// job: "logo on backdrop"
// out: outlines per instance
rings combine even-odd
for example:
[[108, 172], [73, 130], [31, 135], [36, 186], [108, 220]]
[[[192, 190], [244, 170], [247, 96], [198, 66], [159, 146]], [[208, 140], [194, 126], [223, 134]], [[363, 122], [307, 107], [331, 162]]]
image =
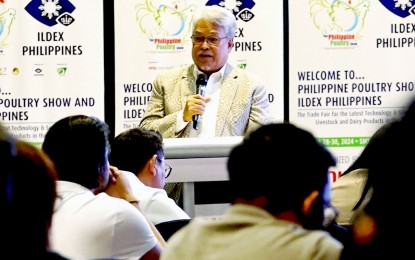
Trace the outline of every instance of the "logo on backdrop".
[[0, 54], [4, 53], [3, 52], [3, 48], [7, 47], [7, 40], [12, 30], [12, 25], [16, 15], [16, 10], [12, 8], [9, 8], [5, 7], [4, 1], [0, 1], [2, 9], [0, 9]]
[[[310, 13], [314, 26], [322, 33], [323, 37], [327, 40], [328, 46], [333, 48], [340, 47], [342, 48], [347, 47], [356, 47], [361, 37], [361, 32], [364, 26], [366, 17], [370, 4], [370, 0], [310, 0], [309, 3]], [[412, 1], [410, 0], [393, 0], [398, 1]]]
[[380, 0], [381, 3], [390, 11], [396, 15], [400, 17], [405, 18], [410, 15], [415, 15], [415, 2], [411, 2], [414, 0]]
[[188, 4], [186, 0], [182, 1], [150, 0], [146, 0], [145, 3], [140, 3], [136, 5], [136, 20], [140, 29], [154, 45], [156, 51], [163, 51], [174, 52], [183, 50], [183, 44], [184, 44], [190, 41], [191, 27], [191, 20], [196, 9], [196, 6], [192, 4]]
[[70, 15], [75, 9], [75, 7], [70, 1], [66, 0], [32, 0], [26, 5], [25, 10], [34, 18], [45, 25], [50, 27], [54, 26], [59, 23], [63, 25], [67, 26], [73, 23], [75, 19]]
[[58, 67], [57, 70], [58, 75], [61, 76], [65, 76], [67, 69], [67, 67]]
[[[187, 0], [178, 1], [176, 0], [147, 0], [137, 4], [135, 8], [136, 20], [140, 29], [154, 46], [155, 51], [166, 52], [179, 52], [184, 50], [184, 45], [190, 43], [190, 39], [192, 26], [192, 18], [197, 7], [193, 4], [189, 4]], [[236, 18], [243, 21], [248, 22], [254, 18], [254, 14], [251, 10], [255, 4], [252, 0], [241, 1], [239, 0], [209, 0], [205, 5], [218, 5], [232, 11]]]
[[212, 5], [218, 5], [232, 11], [236, 18], [243, 21], [248, 22], [254, 18], [254, 15], [251, 10], [255, 4], [255, 2], [251, 0], [240, 1], [230, 0], [210, 0], [205, 4], [209, 6]]

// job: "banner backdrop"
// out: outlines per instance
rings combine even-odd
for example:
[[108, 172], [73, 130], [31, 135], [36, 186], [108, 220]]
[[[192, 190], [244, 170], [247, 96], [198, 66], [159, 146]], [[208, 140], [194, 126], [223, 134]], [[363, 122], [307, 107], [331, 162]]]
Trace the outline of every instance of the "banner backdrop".
[[173, 0], [129, 0], [125, 1], [117, 1], [114, 6], [115, 26], [115, 65], [116, 99], [115, 130], [116, 134], [133, 127], [137, 127], [143, 115], [152, 91], [153, 81], [160, 72], [191, 63], [191, 25], [194, 12], [203, 5], [219, 5], [233, 11], [237, 19], [237, 29], [234, 40], [234, 47], [229, 56], [230, 63], [255, 73], [265, 81], [268, 87], [271, 109], [274, 119], [279, 121], [283, 120], [284, 111], [283, 96], [283, 1], [229, 1], [211, 0], [207, 1]]
[[99, 117], [104, 120], [104, 75], [103, 52], [103, 0], [72, 0], [46, 1], [42, 0], [22, 1], [0, 0], [0, 121], [14, 136], [39, 145], [51, 124], [65, 116], [80, 113]]
[[289, 117], [291, 122], [309, 130], [336, 155], [338, 166], [332, 171], [333, 181], [355, 160], [367, 143], [371, 135], [382, 125], [401, 117], [410, 99], [414, 98], [415, 78], [412, 70], [415, 58], [415, 13], [412, 1], [380, 0], [301, 0], [289, 2], [289, 65], [289, 86]]

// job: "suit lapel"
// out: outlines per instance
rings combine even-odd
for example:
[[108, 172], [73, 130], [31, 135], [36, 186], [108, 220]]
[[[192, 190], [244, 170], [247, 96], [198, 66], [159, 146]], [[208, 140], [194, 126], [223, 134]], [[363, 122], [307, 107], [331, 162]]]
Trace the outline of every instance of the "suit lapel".
[[226, 70], [225, 70], [223, 82], [221, 88], [220, 101], [218, 109], [216, 126], [215, 133], [216, 136], [222, 136], [222, 134], [226, 124], [226, 120], [230, 112], [231, 107], [234, 101], [238, 87], [237, 84], [238, 80], [238, 76], [235, 72], [231, 65], [227, 64]]
[[[180, 99], [181, 109], [184, 109], [185, 107], [187, 96], [191, 95], [195, 93], [195, 86], [196, 82], [193, 74], [194, 68], [194, 64], [191, 65], [183, 68], [180, 78], [180, 80], [178, 83], [180, 90], [180, 95], [178, 98]], [[192, 124], [188, 124], [190, 125], [187, 125], [181, 137], [188, 137], [190, 132], [190, 129]]]
[[195, 88], [196, 81], [195, 81], [193, 73], [194, 69], [194, 65], [190, 65], [181, 72], [183, 72], [181, 76], [180, 87], [181, 93], [180, 95], [182, 107], [183, 110], [185, 108], [186, 100], [187, 96], [195, 94]]

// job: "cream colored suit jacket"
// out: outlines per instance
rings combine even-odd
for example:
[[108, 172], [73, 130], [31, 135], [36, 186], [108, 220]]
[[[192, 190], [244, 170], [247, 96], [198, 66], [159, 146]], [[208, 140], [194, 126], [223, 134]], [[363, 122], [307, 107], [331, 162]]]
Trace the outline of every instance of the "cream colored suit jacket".
[[[244, 136], [264, 124], [272, 123], [271, 117], [269, 111], [269, 106], [268, 95], [265, 86], [257, 77], [242, 69], [227, 64], [225, 69], [223, 83], [222, 83], [215, 133], [216, 137], [227, 136]], [[195, 79], [193, 73], [195, 64], [192, 64], [160, 74], [154, 82], [153, 91], [142, 120], [140, 123], [140, 127], [160, 132], [164, 138], [169, 138], [188, 137], [192, 125], [191, 121], [180, 133], [175, 133], [176, 129], [177, 113], [184, 109], [187, 96], [195, 94]]]

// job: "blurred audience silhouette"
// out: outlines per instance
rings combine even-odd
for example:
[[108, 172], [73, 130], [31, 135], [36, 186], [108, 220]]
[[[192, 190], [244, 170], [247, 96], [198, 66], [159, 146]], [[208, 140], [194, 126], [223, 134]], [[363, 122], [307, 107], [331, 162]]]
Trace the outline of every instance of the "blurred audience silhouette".
[[0, 126], [0, 174], [1, 172], [0, 185], [1, 194], [0, 203], [0, 218], [3, 225], [3, 239], [0, 247], [2, 256], [6, 259], [67, 259], [50, 250], [49, 245], [49, 228], [50, 228], [56, 195], [55, 183], [56, 179], [56, 172], [53, 164], [49, 157], [39, 149], [32, 145], [24, 141], [15, 139], [10, 136], [3, 127]]
[[323, 229], [324, 207], [330, 204], [330, 191], [328, 179], [328, 168], [335, 165], [335, 161], [329, 152], [315, 140], [312, 134], [291, 124], [282, 123], [262, 126], [245, 138], [243, 142], [231, 151], [227, 164], [233, 202], [221, 219], [215, 220], [199, 217], [193, 218], [191, 222], [173, 235], [162, 254], [161, 259], [324, 259], [339, 259], [343, 245]]
[[385, 124], [378, 129], [371, 137], [369, 141], [361, 153], [351, 166], [345, 170], [337, 181], [333, 183], [331, 188], [332, 196], [332, 204], [338, 209], [339, 213], [336, 219], [337, 223], [343, 226], [348, 226], [350, 225], [357, 208], [362, 204], [368, 192], [370, 192], [370, 184], [367, 180], [368, 176], [368, 165], [371, 154], [371, 150], [382, 137], [385, 131], [389, 128], [390, 124]]
[[397, 259], [411, 258], [413, 244], [411, 236], [415, 231], [414, 225], [406, 221], [408, 217], [405, 210], [409, 209], [413, 203], [412, 197], [413, 183], [410, 179], [413, 172], [414, 155], [411, 149], [415, 146], [415, 99], [408, 106], [403, 117], [392, 123], [385, 131], [379, 141], [372, 145], [367, 154], [368, 183], [370, 192], [366, 192], [364, 202], [360, 206], [355, 218], [352, 222], [352, 226], [355, 242], [355, 246], [344, 251], [343, 259], [382, 259], [386, 258]]

